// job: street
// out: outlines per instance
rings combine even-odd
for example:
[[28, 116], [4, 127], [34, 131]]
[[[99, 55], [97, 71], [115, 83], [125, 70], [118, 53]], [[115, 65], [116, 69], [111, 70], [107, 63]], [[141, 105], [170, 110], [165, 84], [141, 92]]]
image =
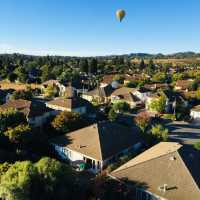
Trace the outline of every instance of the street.
[[170, 123], [166, 126], [169, 130], [169, 140], [174, 141], [176, 141], [185, 144], [191, 145], [197, 142], [198, 141], [200, 141], [200, 125], [179, 121], [180, 122], [175, 121], [175, 122]]

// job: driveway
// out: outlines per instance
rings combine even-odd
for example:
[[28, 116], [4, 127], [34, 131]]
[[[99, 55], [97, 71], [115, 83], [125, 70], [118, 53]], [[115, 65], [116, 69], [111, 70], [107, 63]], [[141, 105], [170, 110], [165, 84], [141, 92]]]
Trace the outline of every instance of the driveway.
[[198, 141], [200, 141], [200, 124], [194, 124], [180, 121], [178, 122], [173, 122], [166, 125], [168, 126], [166, 126], [169, 130], [169, 139], [172, 141], [176, 141], [181, 143], [184, 144], [192, 145]]

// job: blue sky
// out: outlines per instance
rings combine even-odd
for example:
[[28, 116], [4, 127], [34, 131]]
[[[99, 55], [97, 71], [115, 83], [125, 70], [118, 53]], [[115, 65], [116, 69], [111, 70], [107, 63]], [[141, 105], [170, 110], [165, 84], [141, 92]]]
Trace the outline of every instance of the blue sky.
[[[200, 52], [200, 0], [1, 0], [0, 23], [0, 53], [9, 53], [16, 52], [40, 55], [64, 55], [87, 56], [130, 53], [135, 52], [160, 53], [171, 53], [181, 51], [193, 51]], [[115, 17], [116, 10], [121, 8], [126, 9], [127, 15], [122, 23], [118, 22]]]

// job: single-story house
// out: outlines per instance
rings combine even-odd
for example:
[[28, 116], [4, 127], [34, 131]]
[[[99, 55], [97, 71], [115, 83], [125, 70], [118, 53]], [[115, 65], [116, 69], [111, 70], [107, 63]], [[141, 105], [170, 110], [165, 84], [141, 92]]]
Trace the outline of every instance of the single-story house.
[[132, 93], [134, 93], [132, 94], [139, 98], [142, 102], [144, 102], [148, 99], [147, 98], [151, 93], [151, 91], [143, 87], [142, 87], [138, 89], [133, 91]]
[[136, 96], [131, 93], [135, 90], [133, 88], [123, 87], [120, 88], [116, 89], [111, 95], [111, 102], [114, 103], [120, 102], [122, 101], [128, 103], [132, 109], [133, 108], [136, 107], [136, 106], [141, 104], [141, 103], [140, 99]]
[[33, 102], [21, 99], [17, 99], [19, 100], [10, 100], [6, 103], [0, 106], [0, 110], [4, 110], [13, 109], [18, 111], [24, 113], [26, 117], [29, 124], [36, 127], [40, 126], [47, 121], [47, 119], [51, 116], [55, 115], [55, 111], [51, 109], [47, 108], [45, 104], [41, 102], [36, 102], [38, 101]]
[[133, 150], [139, 148], [141, 144], [140, 141], [140, 136], [138, 132], [113, 122], [105, 121], [107, 122], [100, 122], [81, 129], [75, 131], [62, 136], [60, 136], [50, 141], [50, 142], [54, 147], [58, 154], [64, 159], [70, 160], [71, 164], [75, 162], [80, 161], [84, 162], [88, 164], [90, 170], [95, 173], [101, 171], [108, 165], [121, 155], [127, 154], [128, 152]]
[[187, 80], [178, 80], [175, 85], [175, 89], [177, 90], [188, 91], [189, 90], [191, 86], [194, 81], [195, 80], [189, 79]]
[[102, 85], [108, 85], [112, 84], [112, 83], [114, 80], [115, 76], [120, 75], [118, 74], [108, 74], [103, 76], [103, 80], [101, 82]]
[[43, 83], [42, 84], [42, 88], [43, 90], [49, 86], [52, 86], [57, 87], [59, 91], [58, 90], [59, 96], [64, 96], [65, 95], [66, 87], [57, 80], [49, 80]]
[[65, 92], [64, 97], [60, 97], [56, 98], [53, 100], [46, 102], [46, 106], [58, 112], [62, 111], [75, 112], [82, 114], [86, 114], [87, 110], [87, 101], [84, 99], [78, 96], [77, 95], [76, 90], [71, 86], [69, 86], [65, 88]]
[[79, 97], [68, 98], [62, 97], [61, 99], [61, 97], [45, 103], [47, 107], [57, 111], [57, 112], [61, 111], [76, 112], [82, 114], [86, 114], [87, 110], [86, 103], [85, 105], [85, 100]]
[[200, 105], [196, 105], [198, 106], [193, 107], [190, 112], [190, 115], [192, 119], [200, 121]]
[[82, 94], [82, 98], [85, 99], [90, 102], [95, 101], [97, 101], [99, 103], [106, 103], [110, 102], [110, 96], [114, 90], [111, 85], [104, 85], [106, 86], [102, 86], [98, 87], [95, 89]]
[[199, 188], [200, 184], [200, 175], [199, 171], [200, 161], [200, 156], [198, 152], [194, 150], [190, 150], [186, 147], [174, 142], [161, 142], [137, 156], [120, 167], [112, 172], [111, 172], [110, 176], [116, 180], [133, 187], [135, 190], [135, 199], [138, 200], [192, 200], [200, 200], [200, 192]]
[[153, 101], [158, 101], [161, 97], [161, 96], [165, 97], [166, 102], [165, 107], [165, 111], [168, 112], [170, 111], [171, 106], [170, 102], [171, 103], [169, 99], [168, 100], [168, 96], [163, 92], [161, 93], [157, 92], [159, 93], [153, 93], [148, 96], [147, 96], [145, 104], [146, 109], [150, 111], [155, 111], [153, 110], [152, 110], [150, 106]]
[[153, 90], [154, 92], [154, 90], [163, 89], [164, 90], [169, 89], [169, 84], [165, 83], [155, 83], [153, 84], [145, 84], [144, 87], [145, 88], [149, 90]]

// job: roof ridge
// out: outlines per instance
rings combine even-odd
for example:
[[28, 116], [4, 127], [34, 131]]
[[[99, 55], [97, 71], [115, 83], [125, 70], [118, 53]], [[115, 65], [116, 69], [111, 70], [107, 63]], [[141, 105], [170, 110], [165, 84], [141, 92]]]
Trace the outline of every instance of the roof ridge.
[[[119, 172], [130, 168], [133, 167], [137, 166], [150, 161], [157, 159], [172, 153], [177, 152], [177, 150], [173, 150], [175, 151], [168, 152], [162, 155], [158, 156], [154, 158], [153, 158], [143, 161], [131, 166], [118, 170], [117, 169], [112, 172]], [[135, 159], [137, 157], [136, 155]]]
[[100, 131], [99, 133], [99, 127], [100, 123], [96, 123], [97, 128], [98, 140], [100, 151], [100, 156], [101, 160], [103, 160], [102, 151], [101, 138], [100, 133], [99, 135]]

